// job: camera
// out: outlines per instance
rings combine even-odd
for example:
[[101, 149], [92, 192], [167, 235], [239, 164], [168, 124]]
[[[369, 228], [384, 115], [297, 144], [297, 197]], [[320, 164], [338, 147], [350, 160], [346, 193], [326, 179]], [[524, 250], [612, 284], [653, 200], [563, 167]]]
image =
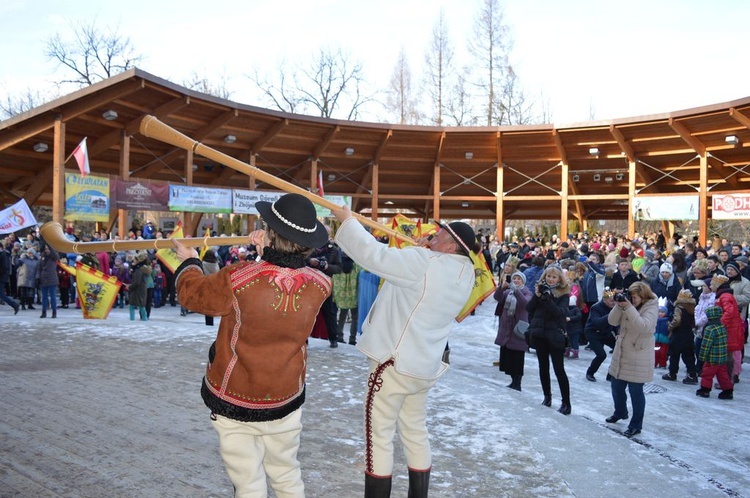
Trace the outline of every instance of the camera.
[[545, 297], [552, 297], [552, 291], [550, 287], [546, 284], [543, 283], [539, 284], [538, 289], [540, 296]]
[[318, 267], [321, 269], [325, 269], [327, 266], [327, 259], [324, 257], [322, 256], [318, 258]]
[[615, 294], [613, 298], [615, 302], [621, 302], [630, 301], [630, 297], [629, 293], [626, 289], [625, 291], [618, 293]]

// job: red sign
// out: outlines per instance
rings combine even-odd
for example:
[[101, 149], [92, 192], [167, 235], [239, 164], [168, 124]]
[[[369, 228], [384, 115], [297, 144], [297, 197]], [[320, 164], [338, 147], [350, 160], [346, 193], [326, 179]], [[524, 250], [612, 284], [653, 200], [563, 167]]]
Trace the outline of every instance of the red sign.
[[712, 195], [712, 219], [750, 219], [750, 194], [741, 194], [719, 195]]

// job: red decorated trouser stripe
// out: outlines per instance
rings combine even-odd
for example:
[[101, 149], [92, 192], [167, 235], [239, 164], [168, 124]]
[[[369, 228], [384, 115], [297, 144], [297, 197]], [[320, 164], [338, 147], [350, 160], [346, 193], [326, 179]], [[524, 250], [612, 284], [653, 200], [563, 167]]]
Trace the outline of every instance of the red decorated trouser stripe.
[[383, 371], [388, 367], [394, 365], [394, 361], [392, 358], [387, 361], [379, 365], [370, 375], [368, 379], [368, 387], [365, 406], [365, 429], [366, 451], [366, 472], [373, 473], [373, 459], [372, 436], [372, 410], [375, 393], [381, 389], [383, 381], [382, 376]]

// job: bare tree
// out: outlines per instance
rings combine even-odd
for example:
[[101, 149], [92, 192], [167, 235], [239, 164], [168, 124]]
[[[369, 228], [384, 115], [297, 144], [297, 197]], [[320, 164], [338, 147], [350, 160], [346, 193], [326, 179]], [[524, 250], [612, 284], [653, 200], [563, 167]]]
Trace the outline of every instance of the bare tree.
[[507, 109], [503, 101], [502, 93], [506, 83], [508, 60], [511, 44], [509, 28], [504, 22], [503, 12], [498, 0], [484, 0], [475, 24], [473, 38], [470, 43], [470, 51], [477, 61], [480, 73], [478, 84], [482, 91], [485, 102], [482, 106], [486, 126], [508, 124]]
[[448, 82], [451, 76], [453, 59], [454, 54], [450, 44], [447, 27], [442, 9], [437, 22], [433, 29], [431, 42], [425, 57], [425, 88], [433, 108], [433, 122], [440, 127], [443, 123], [443, 114], [445, 106], [444, 92], [448, 90]]
[[[361, 62], [351, 62], [347, 55], [338, 50], [321, 49], [316, 59], [306, 68], [287, 71], [283, 66], [279, 66], [275, 81], [257, 74], [251, 78], [267, 100], [278, 109], [287, 112], [309, 113], [313, 111], [323, 117], [329, 118], [344, 115], [346, 120], [353, 120], [357, 118], [363, 106], [373, 101], [373, 97], [363, 95], [364, 76]], [[290, 78], [292, 83], [286, 84]]]
[[472, 96], [469, 90], [469, 81], [470, 73], [468, 68], [465, 68], [463, 73], [457, 75], [452, 90], [449, 94], [444, 115], [447, 126], [471, 126], [476, 125], [478, 120], [474, 113], [472, 101]]
[[25, 93], [17, 96], [13, 96], [8, 93], [0, 102], [0, 118], [5, 119], [26, 112], [38, 106], [47, 101], [51, 100], [56, 97], [49, 95], [44, 95], [38, 91], [27, 89]]
[[411, 70], [406, 56], [405, 49], [402, 47], [399, 53], [398, 59], [391, 78], [389, 87], [386, 93], [386, 109], [394, 114], [398, 116], [398, 124], [418, 124], [420, 119], [416, 101], [413, 94], [411, 74]]
[[87, 86], [120, 73], [134, 67], [141, 60], [141, 56], [137, 54], [129, 39], [119, 34], [118, 30], [100, 29], [94, 20], [88, 23], [80, 23], [75, 27], [72, 40], [65, 39], [58, 33], [46, 41], [45, 55], [51, 60], [55, 61], [66, 70], [69, 76], [60, 80], [57, 84], [73, 84], [79, 87]]
[[226, 79], [223, 75], [218, 82], [214, 82], [205, 77], [200, 77], [196, 72], [192, 72], [189, 78], [183, 81], [182, 85], [190, 89], [203, 93], [224, 99], [230, 99], [233, 92], [228, 89]]
[[500, 97], [500, 103], [505, 112], [507, 124], [514, 125], [519, 125], [532, 124], [536, 119], [533, 112], [533, 105], [529, 103], [525, 93], [518, 83], [518, 77], [510, 64], [507, 68], [507, 75], [503, 82], [502, 91]]

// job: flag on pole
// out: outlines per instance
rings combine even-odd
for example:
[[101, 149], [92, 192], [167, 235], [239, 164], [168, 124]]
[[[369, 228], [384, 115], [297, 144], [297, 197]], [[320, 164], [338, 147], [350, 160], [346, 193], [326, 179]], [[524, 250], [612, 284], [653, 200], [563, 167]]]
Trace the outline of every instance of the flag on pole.
[[[177, 257], [176, 251], [172, 248], [158, 249], [156, 255], [163, 265], [173, 273], [178, 268], [181, 263]], [[169, 238], [183, 238], [183, 228], [181, 223], [178, 223], [177, 227], [172, 233]]]
[[475, 281], [473, 289], [466, 303], [456, 318], [456, 322], [460, 322], [467, 316], [480, 304], [488, 297], [495, 292], [496, 286], [491, 270], [482, 253], [476, 254], [471, 252], [471, 258], [474, 265]]
[[89, 161], [88, 157], [87, 148], [87, 137], [84, 137], [82, 141], [79, 144], [74, 150], [72, 154], [75, 158], [80, 170], [83, 177], [90, 173]]
[[[76, 263], [76, 289], [81, 305], [84, 319], [106, 319], [114, 304], [122, 284], [117, 277], [106, 275], [100, 271], [81, 263]], [[67, 267], [60, 265], [69, 272]]]
[[322, 170], [318, 170], [317, 187], [317, 194], [321, 197], [322, 197], [326, 194], [324, 194], [323, 181]]
[[16, 203], [0, 212], [0, 234], [12, 233], [25, 228], [38, 225], [24, 198]]

